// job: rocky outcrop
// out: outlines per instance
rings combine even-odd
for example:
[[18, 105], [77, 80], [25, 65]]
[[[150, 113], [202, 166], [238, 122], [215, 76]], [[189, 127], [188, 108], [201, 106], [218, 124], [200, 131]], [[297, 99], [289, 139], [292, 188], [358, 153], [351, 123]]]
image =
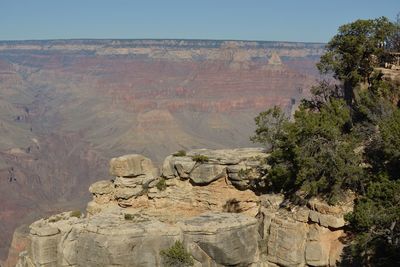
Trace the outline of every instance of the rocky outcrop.
[[352, 199], [340, 206], [331, 206], [324, 203], [317, 199], [311, 199], [306, 207], [295, 207], [285, 206], [283, 197], [279, 195], [263, 195], [261, 203], [260, 211], [258, 215], [262, 238], [262, 256], [264, 260], [283, 266], [335, 266], [339, 260], [344, 245], [339, 239], [345, 236], [343, 227], [345, 226], [344, 215], [351, 210]]
[[267, 155], [263, 149], [257, 148], [240, 148], [242, 149], [220, 150], [196, 149], [182, 155], [177, 154], [169, 156], [164, 161], [161, 175], [167, 179], [175, 178], [188, 179], [195, 185], [206, 185], [222, 177], [226, 177], [232, 185], [242, 190], [246, 189], [255, 188], [258, 184], [262, 183], [265, 177], [264, 171], [266, 167], [265, 162]]
[[247, 216], [229, 213], [212, 213], [181, 221], [177, 224], [172, 225], [146, 216], [138, 215], [128, 220], [122, 212], [96, 214], [90, 218], [81, 218], [71, 217], [69, 213], [61, 213], [62, 218], [58, 221], [54, 222], [47, 220], [38, 221], [31, 225], [31, 257], [25, 253], [21, 255], [24, 260], [20, 260], [20, 266], [154, 266], [160, 266], [162, 261], [160, 251], [169, 247], [177, 240], [182, 240], [187, 248], [189, 248], [195, 260], [199, 263], [204, 264], [213, 262], [217, 265], [247, 265], [254, 262], [258, 251], [257, 242], [258, 235], [256, 219]]
[[89, 189], [94, 199], [88, 204], [86, 217], [76, 212], [66, 212], [37, 221], [30, 226], [30, 245], [28, 250], [20, 255], [18, 267], [47, 266], [163, 266], [163, 258], [160, 252], [170, 247], [177, 241], [181, 241], [193, 258], [195, 266], [334, 266], [340, 258], [343, 245], [340, 240], [345, 235], [343, 229], [345, 222], [342, 217], [351, 209], [351, 205], [331, 206], [317, 199], [313, 199], [304, 207], [293, 206], [285, 200], [282, 195], [272, 194], [257, 195], [250, 189], [255, 189], [257, 184], [265, 182], [265, 160], [267, 156], [262, 149], [250, 148], [227, 150], [193, 150], [186, 153], [180, 152], [165, 158], [160, 177], [150, 160], [140, 155], [128, 155], [110, 160], [110, 172], [115, 179], [96, 182]]

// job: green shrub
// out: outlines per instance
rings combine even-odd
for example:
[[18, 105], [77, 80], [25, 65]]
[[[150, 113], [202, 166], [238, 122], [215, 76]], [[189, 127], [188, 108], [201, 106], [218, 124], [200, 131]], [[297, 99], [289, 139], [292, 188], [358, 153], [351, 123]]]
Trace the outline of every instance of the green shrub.
[[124, 214], [124, 219], [127, 220], [133, 220], [136, 216], [133, 214], [126, 214], [128, 213]]
[[63, 218], [60, 216], [53, 216], [49, 218], [49, 222], [53, 223], [61, 220]]
[[192, 155], [192, 160], [199, 163], [204, 163], [209, 161], [209, 158], [208, 157], [204, 155], [197, 154], [193, 156]]
[[163, 178], [159, 178], [161, 179], [157, 182], [156, 187], [159, 191], [164, 191], [167, 187], [166, 180]]
[[191, 254], [185, 250], [184, 246], [183, 246], [182, 242], [178, 241], [176, 241], [174, 245], [167, 249], [160, 252], [160, 254], [162, 257], [165, 266], [176, 267], [183, 267], [192, 266], [194, 265], [194, 261]]
[[242, 210], [240, 206], [240, 201], [234, 198], [230, 199], [229, 198], [223, 206], [223, 210], [224, 212], [233, 213], [238, 213], [242, 212]]
[[186, 156], [186, 151], [184, 150], [181, 150], [177, 151], [177, 152], [172, 155], [176, 157], [181, 157]]
[[81, 211], [77, 210], [73, 211], [71, 211], [70, 214], [71, 217], [75, 217], [80, 218], [82, 215]]

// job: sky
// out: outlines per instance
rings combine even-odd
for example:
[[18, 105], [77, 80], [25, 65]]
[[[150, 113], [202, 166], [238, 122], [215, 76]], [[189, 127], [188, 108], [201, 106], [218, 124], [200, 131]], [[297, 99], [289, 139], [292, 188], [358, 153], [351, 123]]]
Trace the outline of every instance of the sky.
[[396, 19], [396, 14], [400, 12], [400, 0], [260, 0], [101, 0], [0, 0], [0, 40], [74, 39], [79, 38], [87, 39], [98, 38], [133, 39], [206, 39], [282, 41], [327, 42], [336, 33], [339, 26], [357, 19], [367, 19], [385, 16], [392, 20]]

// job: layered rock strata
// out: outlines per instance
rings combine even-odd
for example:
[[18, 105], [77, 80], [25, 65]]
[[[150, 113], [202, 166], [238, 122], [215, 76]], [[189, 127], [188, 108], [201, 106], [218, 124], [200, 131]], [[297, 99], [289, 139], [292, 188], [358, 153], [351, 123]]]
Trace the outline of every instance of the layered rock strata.
[[160, 171], [161, 175], [148, 158], [135, 154], [115, 158], [110, 161], [110, 174], [115, 178], [97, 182], [89, 187], [94, 199], [87, 205], [87, 215], [83, 216], [76, 212], [66, 212], [37, 221], [30, 226], [30, 242], [29, 249], [21, 254], [17, 267], [40, 266], [164, 266], [161, 251], [169, 248], [177, 241], [181, 241], [193, 258], [194, 266], [335, 266], [340, 257], [343, 246], [340, 238], [344, 236], [344, 214], [351, 210], [351, 205], [330, 206], [316, 199], [310, 200], [305, 207], [290, 206], [281, 195], [271, 194], [256, 194], [259, 185], [265, 183], [266, 159], [268, 155], [261, 149], [251, 148], [249, 149], [217, 150], [193, 150], [186, 153], [180, 152], [166, 158]]

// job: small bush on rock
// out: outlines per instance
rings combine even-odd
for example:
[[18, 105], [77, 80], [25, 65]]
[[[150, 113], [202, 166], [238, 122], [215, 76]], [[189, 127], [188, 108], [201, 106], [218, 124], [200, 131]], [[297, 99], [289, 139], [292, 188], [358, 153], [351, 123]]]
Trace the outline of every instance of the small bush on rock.
[[234, 198], [230, 199], [229, 198], [223, 206], [223, 210], [224, 212], [233, 213], [238, 213], [242, 212], [242, 210], [240, 206], [240, 201]]
[[49, 218], [49, 222], [53, 223], [61, 220], [63, 218], [60, 216], [53, 216]]
[[134, 214], [130, 214], [126, 213], [124, 215], [124, 219], [127, 220], [133, 220], [136, 218], [134, 217], [138, 217]]
[[192, 266], [194, 265], [194, 261], [191, 254], [185, 250], [184, 246], [183, 246], [182, 242], [178, 241], [176, 241], [174, 245], [167, 249], [160, 252], [160, 254], [162, 257], [165, 266], [172, 267], [183, 267]]
[[193, 156], [192, 155], [192, 160], [199, 163], [204, 163], [209, 161], [209, 158], [207, 156], [198, 154]]
[[167, 186], [166, 182], [164, 178], [162, 178], [157, 182], [156, 187], [159, 191], [163, 191], [166, 190]]
[[182, 157], [186, 156], [186, 151], [184, 150], [181, 150], [177, 151], [177, 152], [173, 154], [173, 156], [178, 157]]

